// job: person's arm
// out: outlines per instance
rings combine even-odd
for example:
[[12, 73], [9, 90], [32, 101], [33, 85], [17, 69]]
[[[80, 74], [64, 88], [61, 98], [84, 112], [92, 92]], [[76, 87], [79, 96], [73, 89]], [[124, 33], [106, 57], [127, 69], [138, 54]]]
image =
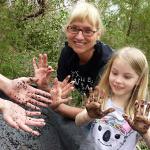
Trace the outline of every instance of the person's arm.
[[23, 104], [27, 106], [32, 108], [33, 109], [39, 109], [38, 105], [39, 106], [46, 107], [50, 106], [48, 104], [52, 102], [51, 97], [51, 95], [47, 92], [43, 91], [39, 89], [37, 89], [29, 84], [36, 83], [37, 79], [29, 77], [30, 78], [25, 77], [21, 77], [16, 79], [11, 80], [7, 78], [2, 75], [0, 75], [0, 90], [4, 92], [11, 100], [13, 100], [18, 103]]
[[77, 114], [75, 118], [75, 122], [77, 126], [80, 126], [89, 122], [93, 121], [94, 119], [89, 116], [88, 113], [86, 109], [83, 110], [83, 111]]
[[[100, 92], [93, 93], [94, 95], [89, 96], [88, 100], [86, 102], [86, 109], [90, 118], [101, 118], [108, 114], [109, 113], [114, 112], [112, 111], [116, 111], [112, 108], [109, 108], [103, 111], [102, 110], [101, 105], [101, 101], [104, 99], [100, 99], [103, 97], [103, 93], [99, 91]], [[56, 111], [65, 116], [70, 118], [75, 119], [76, 115], [82, 111], [84, 109], [80, 108], [69, 106], [65, 104], [60, 104], [56, 110]], [[99, 90], [97, 87], [95, 90]], [[86, 117], [88, 116], [85, 113]], [[96, 102], [96, 100], [98, 101], [100, 102]], [[94, 94], [99, 94], [97, 95]], [[98, 98], [96, 99], [93, 98]]]
[[9, 85], [10, 80], [11, 79], [9, 79], [4, 76], [0, 74], [0, 89], [1, 91], [5, 91], [5, 88], [6, 90], [8, 83]]
[[150, 148], [150, 127], [146, 134], [143, 135], [144, 140], [148, 147]]
[[57, 107], [58, 108], [54, 110], [65, 117], [72, 118], [70, 119], [75, 119], [76, 115], [82, 111], [84, 109], [81, 108], [70, 106], [66, 104], [63, 103], [61, 104]]

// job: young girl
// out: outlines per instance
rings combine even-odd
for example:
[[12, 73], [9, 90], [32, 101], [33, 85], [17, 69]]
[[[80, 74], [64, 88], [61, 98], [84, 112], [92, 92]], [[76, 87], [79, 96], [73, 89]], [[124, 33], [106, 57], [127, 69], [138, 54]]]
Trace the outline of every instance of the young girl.
[[77, 125], [82, 125], [88, 122], [88, 133], [87, 137], [80, 146], [80, 150], [134, 150], [138, 141], [140, 137], [143, 137], [148, 146], [150, 146], [150, 113], [149, 115], [150, 107], [150, 103], [146, 102], [146, 97], [148, 85], [148, 71], [149, 73], [148, 64], [146, 58], [143, 53], [139, 50], [135, 48], [130, 47], [126, 47], [114, 53], [114, 54], [108, 63], [107, 67], [98, 86], [104, 91], [105, 95], [101, 92], [98, 87], [90, 96], [86, 105], [86, 109], [79, 113], [76, 117], [75, 121]]

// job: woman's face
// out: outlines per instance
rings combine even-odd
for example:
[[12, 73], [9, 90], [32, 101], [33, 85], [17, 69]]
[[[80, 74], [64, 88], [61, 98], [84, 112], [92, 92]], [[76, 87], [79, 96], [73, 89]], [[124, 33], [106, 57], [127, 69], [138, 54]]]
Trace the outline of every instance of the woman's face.
[[72, 23], [67, 27], [66, 31], [66, 35], [68, 42], [69, 45], [74, 51], [75, 52], [79, 55], [81, 55], [85, 53], [89, 52], [93, 50], [94, 46], [99, 35], [99, 33], [96, 28], [92, 26], [89, 22], [85, 21], [84, 22], [76, 21]]

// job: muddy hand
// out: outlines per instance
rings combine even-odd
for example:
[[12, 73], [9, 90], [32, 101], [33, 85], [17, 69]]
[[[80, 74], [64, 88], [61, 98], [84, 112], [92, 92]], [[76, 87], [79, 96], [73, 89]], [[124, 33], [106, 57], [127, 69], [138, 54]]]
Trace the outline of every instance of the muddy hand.
[[4, 105], [3, 109], [2, 110], [3, 117], [6, 122], [12, 127], [14, 128], [23, 130], [30, 133], [34, 135], [38, 135], [41, 134], [37, 131], [32, 129], [31, 126], [40, 127], [44, 126], [45, 124], [45, 123], [44, 119], [38, 118], [34, 118], [31, 116], [37, 116], [41, 115], [41, 112], [33, 111], [27, 111], [23, 108], [20, 106], [19, 105], [7, 100], [3, 100], [5, 104]]
[[62, 91], [62, 98], [67, 98], [69, 95], [74, 89], [74, 81], [70, 81], [70, 76], [69, 75], [62, 81], [64, 82], [60, 82], [60, 84]]
[[38, 64], [36, 61], [36, 58], [33, 58], [33, 62], [34, 74], [35, 78], [37, 78], [38, 79], [37, 84], [38, 88], [40, 88], [41, 89], [49, 92], [50, 88], [49, 86], [50, 82], [51, 74], [54, 70], [51, 66], [48, 66], [48, 61], [47, 54], [39, 54]]
[[148, 130], [150, 126], [150, 120], [149, 116], [150, 108], [150, 103], [149, 101], [146, 105], [144, 100], [139, 100], [141, 101], [136, 101], [135, 104], [135, 111], [133, 119], [127, 115], [125, 113], [123, 116], [132, 128], [137, 131], [142, 135], [146, 133], [147, 133]]
[[37, 80], [37, 79], [29, 77], [30, 78], [24, 77], [22, 77], [17, 79], [11, 80], [9, 80], [8, 87], [8, 88], [5, 93], [7, 95], [13, 100], [18, 103], [23, 104], [26, 106], [30, 107], [30, 108], [39, 110], [39, 107], [37, 106], [48, 107], [48, 104], [52, 102], [51, 97], [51, 95], [47, 92], [37, 89], [30, 85], [32, 83], [36, 82]]
[[88, 113], [91, 118], [101, 118], [105, 116], [109, 113], [113, 112], [114, 110], [113, 108], [105, 109], [107, 110], [102, 110], [102, 104], [105, 98], [104, 90], [103, 92], [100, 88], [99, 90], [99, 87], [96, 87], [95, 90], [90, 89], [90, 94], [88, 100], [87, 98], [86, 107]]
[[57, 78], [54, 80], [53, 88], [52, 86], [50, 93], [51, 95], [52, 103], [50, 105], [51, 108], [55, 110], [55, 108], [56, 110], [58, 106], [63, 103], [67, 103], [70, 99], [71, 101], [71, 97], [64, 97], [62, 96], [63, 90], [61, 83], [62, 82], [59, 82]]

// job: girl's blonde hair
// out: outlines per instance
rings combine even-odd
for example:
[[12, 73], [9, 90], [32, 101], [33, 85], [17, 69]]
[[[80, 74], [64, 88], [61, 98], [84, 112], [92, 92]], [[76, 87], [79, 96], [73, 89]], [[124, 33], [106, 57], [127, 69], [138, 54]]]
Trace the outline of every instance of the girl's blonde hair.
[[71, 12], [66, 25], [67, 26], [76, 21], [80, 21], [81, 22], [87, 21], [94, 27], [102, 34], [104, 30], [104, 29], [101, 19], [100, 14], [97, 8], [93, 5], [87, 2], [78, 2], [73, 8], [72, 12]]
[[[133, 107], [135, 102], [135, 100], [146, 100], [147, 93], [148, 87], [148, 78], [149, 72], [148, 63], [146, 57], [142, 52], [142, 51], [136, 48], [132, 47], [125, 47], [115, 52], [109, 61], [103, 74], [98, 86], [106, 92], [106, 96], [107, 98], [109, 97], [111, 93], [111, 89], [109, 83], [109, 76], [111, 68], [113, 63], [116, 58], [120, 58], [124, 60], [129, 63], [129, 64], [138, 75], [139, 77], [138, 81], [132, 92], [131, 96], [127, 105], [125, 108], [125, 113], [127, 113], [129, 115], [133, 115], [134, 111]], [[104, 101], [103, 106], [104, 108], [105, 103]]]

